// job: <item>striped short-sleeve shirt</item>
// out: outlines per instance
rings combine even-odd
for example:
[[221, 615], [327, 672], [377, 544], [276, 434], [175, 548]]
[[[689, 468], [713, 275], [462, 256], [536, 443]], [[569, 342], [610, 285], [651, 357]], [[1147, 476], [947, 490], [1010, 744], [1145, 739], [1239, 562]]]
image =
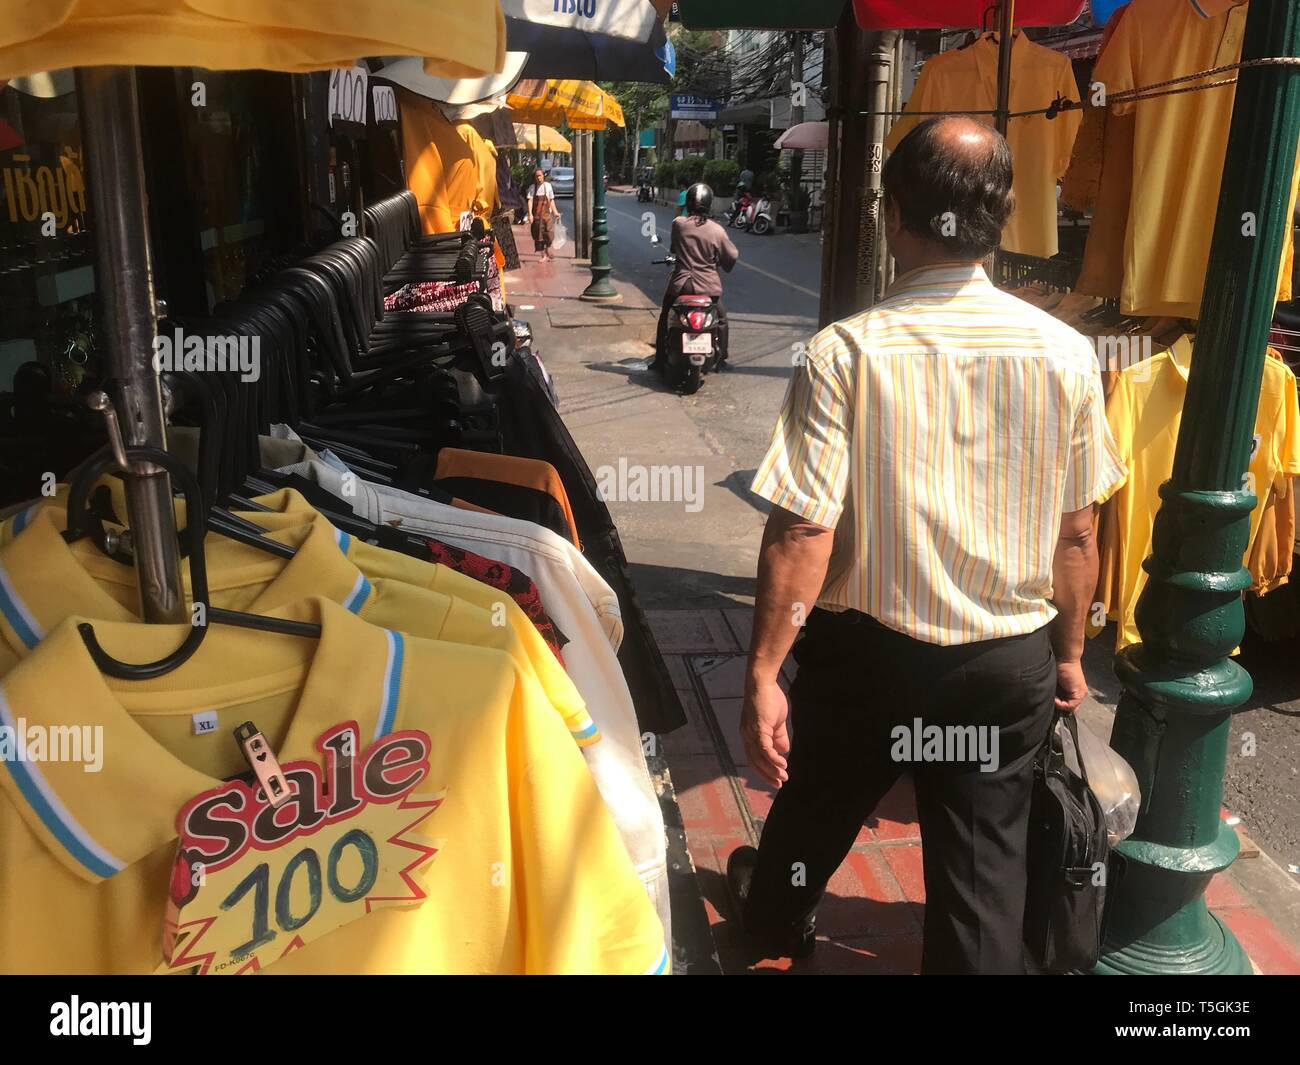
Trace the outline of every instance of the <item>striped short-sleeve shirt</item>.
[[778, 506], [835, 531], [833, 552], [818, 605], [831, 610], [856, 609], [905, 634], [935, 644], [959, 644], [1031, 632], [1052, 621], [1052, 562], [1062, 516], [1104, 498], [1126, 475], [1106, 420], [1098, 362], [1090, 341], [1044, 312], [993, 286], [979, 265], [939, 264], [904, 274], [879, 305], [818, 332], [794, 371], [768, 452], [756, 473], [752, 491]]

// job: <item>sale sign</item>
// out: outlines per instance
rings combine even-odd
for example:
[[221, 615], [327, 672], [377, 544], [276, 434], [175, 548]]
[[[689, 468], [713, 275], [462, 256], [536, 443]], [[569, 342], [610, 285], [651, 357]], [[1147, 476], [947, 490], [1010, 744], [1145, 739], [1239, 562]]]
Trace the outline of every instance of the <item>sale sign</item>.
[[429, 773], [430, 739], [417, 729], [390, 733], [360, 751], [358, 724], [346, 721], [325, 732], [316, 742], [324, 763], [306, 760], [281, 763], [291, 797], [272, 806], [261, 787], [234, 780], [193, 797], [178, 814], [179, 845], [171, 879], [160, 972], [196, 971], [201, 974], [239, 974], [264, 970], [285, 956], [380, 907], [417, 907], [427, 898], [423, 883], [442, 841], [432, 837], [430, 819], [443, 801], [443, 794], [421, 790]]

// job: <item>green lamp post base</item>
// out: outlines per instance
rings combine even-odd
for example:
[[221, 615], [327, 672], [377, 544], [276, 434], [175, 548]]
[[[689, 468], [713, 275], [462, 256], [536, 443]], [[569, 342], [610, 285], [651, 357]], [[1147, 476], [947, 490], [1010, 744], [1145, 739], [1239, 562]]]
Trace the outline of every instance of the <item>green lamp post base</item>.
[[592, 249], [590, 270], [593, 278], [579, 298], [588, 302], [615, 303], [622, 301], [622, 295], [614, 288], [609, 278], [612, 268], [610, 264], [607, 210], [604, 183], [605, 170], [604, 131], [598, 129], [592, 139], [593, 174]]

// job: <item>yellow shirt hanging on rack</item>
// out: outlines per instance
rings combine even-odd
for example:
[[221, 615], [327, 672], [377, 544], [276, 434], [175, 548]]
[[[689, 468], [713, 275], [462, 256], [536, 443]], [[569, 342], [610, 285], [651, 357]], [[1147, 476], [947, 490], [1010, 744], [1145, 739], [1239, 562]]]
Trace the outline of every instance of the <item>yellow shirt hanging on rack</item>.
[[[214, 625], [191, 660], [155, 680], [115, 680], [99, 673], [70, 618], [0, 683], [0, 722], [24, 737], [23, 757], [0, 760], [0, 971], [11, 973], [147, 973], [270, 969], [274, 973], [644, 973], [669, 971], [662, 929], [581, 755], [535, 683], [502, 652], [422, 640], [369, 624], [337, 605], [318, 598], [302, 617], [323, 626], [319, 640]], [[248, 770], [231, 733], [245, 720], [256, 724], [284, 767], [295, 761], [294, 796], [270, 821], [257, 795], [221, 780]], [[120, 660], [151, 661], [177, 648], [188, 627], [94, 622], [96, 637]], [[162, 954], [170, 894], [193, 886], [197, 896], [181, 910], [171, 959]], [[198, 817], [179, 815], [193, 799], [219, 790], [232, 796], [227, 806], [208, 806], [207, 836]], [[196, 849], [178, 862], [177, 841], [182, 828]], [[205, 953], [206, 942], [226, 945], [220, 958]]]
[[9, 0], [0, 0], [0, 79], [58, 68], [99, 65], [193, 67], [215, 70], [256, 69], [301, 72], [352, 65], [365, 55], [424, 55], [426, 74], [450, 78], [477, 77], [502, 69], [505, 61], [505, 25], [497, 0], [459, 0], [455, 3], [433, 3], [428, 0], [368, 0], [363, 4], [334, 0], [281, 0], [271, 5], [264, 0]]
[[[1183, 336], [1171, 348], [1120, 372], [1107, 402], [1107, 419], [1129, 473], [1110, 505], [1116, 507], [1112, 529], [1118, 540], [1112, 553], [1118, 576], [1112, 583], [1119, 597], [1110, 614], [1118, 621], [1117, 650], [1139, 641], [1134, 609], [1148, 577], [1141, 564], [1150, 553], [1152, 524], [1159, 505], [1158, 488], [1172, 473], [1175, 447], [1183, 410], [1193, 344]], [[1252, 512], [1246, 558], [1250, 556], [1270, 492], [1287, 493], [1287, 478], [1300, 475], [1300, 420], [1295, 376], [1282, 360], [1268, 356], [1265, 361], [1249, 474], [1258, 502]]]
[[[1130, 201], [1125, 231], [1120, 299], [1124, 313], [1198, 318], [1222, 176], [1236, 87], [1226, 86], [1118, 103], [1113, 111], [1134, 116]], [[1132, 0], [1098, 59], [1092, 76], [1110, 95], [1239, 61], [1241, 56], [1247, 6], [1230, 0]], [[1291, 219], [1297, 192], [1293, 180], [1277, 299], [1291, 298]], [[1232, 79], [1231, 71], [1204, 80], [1213, 83]], [[1115, 220], [1100, 217], [1100, 226], [1111, 227]], [[1105, 295], [1094, 283], [1087, 291]]]
[[400, 107], [403, 149], [407, 186], [417, 198], [424, 234], [446, 233], [468, 228], [474, 212], [480, 184], [479, 163], [472, 148], [434, 102], [397, 87], [396, 92]]
[[[1082, 113], [1074, 108], [1049, 119], [1041, 114], [1009, 119], [1008, 140], [1013, 156], [1016, 207], [1003, 233], [1002, 248], [1010, 252], [1049, 257], [1058, 252], [1056, 181], [1066, 170]], [[966, 48], [943, 53], [926, 62], [905, 109], [911, 111], [991, 110], [996, 108], [998, 48], [990, 34]], [[1012, 44], [1010, 108], [1013, 112], [1048, 107], [1057, 96], [1077, 102], [1080, 98], [1070, 62], [1064, 55], [1036, 44], [1017, 31]], [[892, 151], [921, 118], [904, 116], [899, 119], [886, 138], [885, 147]], [[993, 115], [971, 116], [992, 126]]]
[[[601, 737], [577, 689], [526, 616], [508, 595], [447, 567], [426, 562], [418, 572], [424, 583], [368, 575], [347, 557], [351, 539], [313, 511], [271, 515], [269, 538], [294, 548], [295, 556], [288, 560], [214, 534], [204, 541], [210, 605], [253, 613], [283, 612], [317, 595], [328, 598], [373, 623], [424, 638], [503, 650], [539, 683], [579, 746], [597, 742]], [[70, 614], [121, 621], [138, 620], [135, 569], [107, 558], [88, 538], [66, 545], [60, 533], [66, 526], [66, 511], [49, 503], [23, 519], [22, 533], [13, 536], [14, 522], [5, 522], [4, 546], [0, 550], [0, 677], [35, 647], [40, 638]], [[239, 515], [255, 521], [260, 511]], [[391, 553], [373, 547], [380, 556]]]

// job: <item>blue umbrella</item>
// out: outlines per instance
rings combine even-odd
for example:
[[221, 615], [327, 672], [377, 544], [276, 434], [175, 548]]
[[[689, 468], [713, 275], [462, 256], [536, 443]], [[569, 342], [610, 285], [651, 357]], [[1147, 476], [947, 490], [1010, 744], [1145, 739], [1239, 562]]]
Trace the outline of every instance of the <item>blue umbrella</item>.
[[669, 85], [675, 73], [676, 59], [674, 50], [660, 23], [654, 22], [648, 41], [638, 41], [575, 29], [507, 19], [507, 42], [510, 51], [529, 53], [521, 76], [528, 78], [574, 79], [594, 81], [639, 82]]

